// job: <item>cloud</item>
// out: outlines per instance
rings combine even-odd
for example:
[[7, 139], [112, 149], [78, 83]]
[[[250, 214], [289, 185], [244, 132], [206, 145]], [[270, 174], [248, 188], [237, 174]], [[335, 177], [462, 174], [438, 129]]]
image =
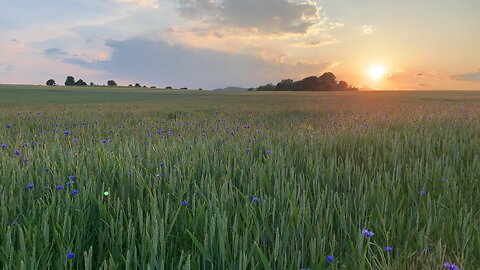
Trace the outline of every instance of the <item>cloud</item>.
[[132, 39], [124, 41], [110, 41], [106, 44], [114, 50], [111, 60], [90, 62], [76, 58], [67, 58], [62, 60], [66, 63], [78, 65], [84, 68], [103, 71], [120, 80], [128, 82], [140, 81], [144, 83], [160, 85], [169, 85], [181, 87], [186, 86], [192, 87], [215, 88], [233, 85], [249, 87], [271, 82], [276, 82], [283, 78], [291, 77], [295, 79], [313, 75], [319, 75], [332, 65], [331, 63], [306, 63], [282, 64], [269, 62], [257, 57], [239, 54], [233, 54], [200, 48], [193, 48], [180, 45], [170, 44], [166, 42], [142, 39]]
[[68, 54], [62, 50], [58, 48], [50, 48], [45, 50], [44, 50], [43, 54], [50, 58], [55, 58], [64, 57]]
[[451, 78], [455, 80], [473, 81], [480, 81], [480, 68], [479, 71], [470, 73], [461, 74], [457, 75], [453, 75]]
[[293, 2], [286, 0], [244, 0], [240, 1], [236, 0], [179, 0], [180, 6], [178, 9], [181, 15], [187, 19], [199, 21], [211, 26], [218, 26], [234, 28], [247, 29], [251, 31], [274, 34], [289, 33], [305, 33], [313, 26], [321, 23], [320, 9], [315, 2], [311, 1]]
[[365, 35], [370, 35], [377, 31], [373, 26], [374, 25], [363, 25], [362, 28], [362, 34]]
[[5, 73], [11, 71], [12, 71], [12, 65], [7, 62], [0, 62], [0, 73]]

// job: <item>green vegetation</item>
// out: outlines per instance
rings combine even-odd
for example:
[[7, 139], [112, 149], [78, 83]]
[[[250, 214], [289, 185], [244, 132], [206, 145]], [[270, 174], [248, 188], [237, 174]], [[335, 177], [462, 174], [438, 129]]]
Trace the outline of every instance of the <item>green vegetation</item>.
[[[480, 191], [480, 92], [337, 92], [333, 93], [251, 92], [237, 93], [110, 87], [56, 87], [0, 86], [0, 145], [0, 244], [0, 269], [383, 269], [443, 269], [443, 262], [451, 262], [465, 269], [475, 269], [480, 263], [480, 201], [476, 199]], [[370, 239], [362, 235], [364, 228], [375, 233]], [[383, 249], [388, 246], [393, 247], [392, 254]]]

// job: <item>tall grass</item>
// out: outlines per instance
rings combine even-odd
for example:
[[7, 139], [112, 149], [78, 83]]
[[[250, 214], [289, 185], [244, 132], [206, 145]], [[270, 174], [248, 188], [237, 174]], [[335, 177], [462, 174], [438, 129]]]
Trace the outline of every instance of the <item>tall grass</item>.
[[[50, 112], [6, 111], [0, 117], [0, 144], [7, 144], [5, 149], [0, 148], [0, 269], [365, 269], [441, 269], [447, 261], [468, 269], [476, 269], [480, 263], [480, 159], [480, 112], [478, 106], [428, 105], [385, 108], [305, 107], [299, 109], [258, 107], [253, 110], [213, 112], [209, 110], [164, 112], [152, 106], [142, 110], [115, 108], [101, 111], [96, 108], [80, 110], [55, 110]], [[374, 237], [366, 238], [362, 234], [363, 229], [374, 231]], [[336, 257], [333, 263], [325, 262], [328, 255]], [[394, 247], [391, 254], [384, 250], [385, 246]], [[75, 252], [74, 258], [66, 258], [69, 252]], [[13, 155], [16, 149], [22, 156]]]

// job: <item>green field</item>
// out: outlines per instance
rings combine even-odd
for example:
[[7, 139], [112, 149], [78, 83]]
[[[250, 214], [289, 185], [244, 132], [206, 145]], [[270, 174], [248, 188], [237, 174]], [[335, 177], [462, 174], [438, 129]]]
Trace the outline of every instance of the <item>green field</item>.
[[[464, 269], [480, 269], [480, 92], [288, 92], [227, 92], [95, 87], [51, 87], [2, 85], [0, 92], [0, 269], [336, 269], [443, 269], [444, 262], [451, 262]], [[371, 238], [361, 234], [364, 228], [375, 233]], [[330, 263], [325, 260], [330, 254], [336, 258]], [[393, 248], [393, 252], [384, 251], [387, 246]]]

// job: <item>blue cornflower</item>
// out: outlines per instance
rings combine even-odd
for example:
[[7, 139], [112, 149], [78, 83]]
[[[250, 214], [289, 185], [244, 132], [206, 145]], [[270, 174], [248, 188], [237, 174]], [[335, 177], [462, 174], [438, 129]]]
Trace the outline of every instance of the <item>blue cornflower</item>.
[[67, 176], [67, 179], [73, 179], [76, 177], [74, 175], [71, 175]]
[[449, 262], [445, 262], [443, 265], [443, 267], [448, 269], [451, 270], [462, 270], [459, 267], [454, 264]]
[[73, 141], [75, 143], [76, 143], [80, 140], [78, 138], [74, 138]]
[[160, 167], [164, 167], [165, 166], [165, 162], [160, 162], [159, 165]]
[[57, 185], [55, 188], [58, 190], [62, 190], [66, 187], [63, 185]]
[[384, 250], [388, 253], [392, 253], [393, 251], [393, 247], [387, 246], [383, 248], [385, 249]]
[[265, 153], [266, 155], [270, 155], [272, 153], [270, 149], [266, 149]]
[[15, 155], [13, 156], [20, 157], [21, 156], [21, 152], [20, 151], [16, 149], [13, 154]]
[[102, 143], [107, 144], [109, 142], [105, 139], [102, 139]]
[[182, 206], [188, 207], [189, 205], [189, 201], [187, 200], [183, 200], [181, 203]]
[[366, 229], [362, 230], [362, 235], [367, 238], [369, 238], [373, 236], [374, 236], [374, 232], [367, 230], [369, 229]]
[[333, 255], [330, 255], [326, 257], [326, 262], [330, 264], [334, 262], [334, 258], [335, 259]]
[[72, 196], [73, 194], [74, 196], [79, 194], [80, 192], [77, 190], [72, 190], [71, 192]]
[[7, 124], [6, 127], [8, 129], [12, 128], [12, 124]]
[[66, 185], [73, 185], [74, 183], [74, 181], [72, 180], [68, 181], [67, 181]]
[[257, 196], [255, 196], [252, 198], [252, 202], [258, 204], [260, 200], [259, 199]]
[[64, 133], [65, 136], [69, 136], [71, 133], [72, 132], [68, 130], [67, 129]]
[[28, 184], [26, 187], [26, 188], [31, 190], [35, 188], [35, 185], [33, 184]]
[[417, 193], [421, 196], [425, 196], [429, 193], [427, 191], [423, 190], [421, 191], [420, 191]]
[[249, 153], [253, 150], [249, 147], [247, 147], [246, 150], [247, 153]]
[[69, 259], [73, 259], [75, 257], [75, 253], [71, 251], [67, 253], [66, 258]]
[[448, 183], [449, 180], [447, 178], [443, 178], [441, 181], [444, 183]]
[[7, 144], [1, 144], [0, 146], [2, 149], [6, 149], [8, 147]]

